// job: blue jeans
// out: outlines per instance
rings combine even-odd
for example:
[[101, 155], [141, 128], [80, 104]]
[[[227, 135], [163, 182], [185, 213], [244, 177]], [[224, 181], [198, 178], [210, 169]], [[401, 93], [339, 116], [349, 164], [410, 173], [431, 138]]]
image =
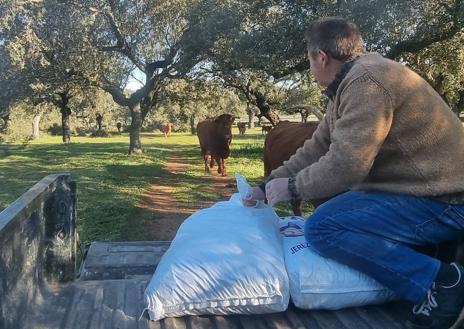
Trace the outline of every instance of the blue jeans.
[[464, 226], [464, 205], [452, 205], [429, 198], [387, 193], [356, 191], [349, 191], [333, 198], [318, 207], [305, 223], [305, 238], [312, 248], [323, 256], [337, 261], [368, 275], [392, 290], [400, 297], [418, 303], [423, 299], [435, 278], [441, 261], [417, 252], [407, 245], [424, 245], [435, 244], [455, 239]]

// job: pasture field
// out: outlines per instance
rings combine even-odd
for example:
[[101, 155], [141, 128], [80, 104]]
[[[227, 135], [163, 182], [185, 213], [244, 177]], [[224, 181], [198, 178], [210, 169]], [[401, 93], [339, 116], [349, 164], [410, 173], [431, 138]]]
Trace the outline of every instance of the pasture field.
[[[209, 182], [204, 179], [204, 169], [196, 136], [185, 133], [175, 133], [167, 139], [160, 132], [142, 134], [142, 143], [146, 153], [139, 156], [127, 156], [128, 140], [127, 134], [106, 138], [72, 137], [72, 143], [66, 145], [61, 143], [61, 137], [44, 135], [38, 140], [25, 145], [0, 145], [0, 210], [2, 210], [43, 177], [49, 174], [59, 172], [70, 172], [78, 185], [78, 219], [80, 236], [83, 243], [96, 240], [129, 240], [144, 239], [144, 228], [133, 218], [137, 213], [141, 196], [152, 184], [176, 185], [172, 197], [184, 204], [195, 204], [203, 201], [216, 202], [218, 195], [204, 188]], [[258, 183], [263, 177], [262, 152], [264, 140], [259, 127], [247, 132], [245, 136], [239, 136], [235, 126], [231, 157], [228, 161], [227, 170], [230, 175], [239, 170], [253, 184]], [[162, 167], [173, 156], [181, 156], [188, 169], [179, 174], [173, 174]], [[284, 205], [279, 209], [285, 213], [289, 208]], [[210, 175], [218, 175], [214, 170]]]

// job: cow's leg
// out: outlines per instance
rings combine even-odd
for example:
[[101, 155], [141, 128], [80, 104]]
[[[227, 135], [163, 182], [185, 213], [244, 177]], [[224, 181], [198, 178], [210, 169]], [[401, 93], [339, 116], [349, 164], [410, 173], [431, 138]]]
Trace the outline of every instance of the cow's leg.
[[226, 167], [225, 164], [225, 159], [221, 158], [221, 167], [222, 167], [221, 171], [221, 175], [223, 176], [227, 176], [226, 170], [225, 167]]
[[210, 165], [209, 163], [210, 168], [213, 168], [215, 164], [215, 161], [212, 155], [210, 159]]
[[220, 156], [215, 155], [214, 158], [215, 163], [216, 161], [217, 167], [218, 165], [217, 172], [220, 174], [222, 174], [222, 163], [221, 159], [222, 160]]
[[205, 171], [206, 172], [210, 172], [209, 168], [208, 163], [209, 156], [206, 154], [202, 157], [204, 157]]
[[291, 203], [293, 212], [295, 216], [302, 216], [302, 212], [301, 208], [302, 204], [302, 200], [301, 199], [299, 200], [292, 200]]
[[205, 166], [205, 172], [209, 172], [208, 161], [208, 155], [205, 149], [201, 148], [201, 153], [203, 157]]

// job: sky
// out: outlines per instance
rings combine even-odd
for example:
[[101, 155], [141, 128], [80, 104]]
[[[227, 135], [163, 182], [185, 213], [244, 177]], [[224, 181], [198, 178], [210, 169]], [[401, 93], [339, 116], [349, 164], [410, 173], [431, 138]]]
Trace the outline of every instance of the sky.
[[126, 86], [126, 90], [135, 91], [142, 87], [142, 84], [138, 81], [136, 80], [144, 81], [145, 79], [145, 74], [137, 68], [136, 67], [132, 73], [133, 76], [130, 77]]

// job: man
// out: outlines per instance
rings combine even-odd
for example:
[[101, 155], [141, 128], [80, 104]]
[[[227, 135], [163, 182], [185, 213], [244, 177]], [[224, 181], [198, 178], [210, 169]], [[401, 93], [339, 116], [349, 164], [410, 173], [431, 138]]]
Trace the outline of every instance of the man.
[[454, 239], [464, 226], [464, 133], [460, 122], [437, 93], [418, 75], [405, 66], [387, 59], [375, 53], [366, 54], [358, 26], [339, 17], [328, 17], [316, 21], [306, 35], [311, 72], [319, 83], [327, 88], [326, 93], [329, 99], [326, 115], [313, 136], [282, 166], [274, 170], [266, 180], [265, 189], [253, 188], [251, 200], [267, 200], [271, 205], [292, 198], [309, 200], [332, 198], [318, 207], [306, 222], [305, 235], [308, 242], [317, 252], [369, 275], [392, 290], [400, 297], [415, 303], [409, 324], [411, 328], [448, 328], [457, 318], [464, 304], [464, 268], [457, 263], [447, 264], [417, 252], [408, 246], [434, 244]]

